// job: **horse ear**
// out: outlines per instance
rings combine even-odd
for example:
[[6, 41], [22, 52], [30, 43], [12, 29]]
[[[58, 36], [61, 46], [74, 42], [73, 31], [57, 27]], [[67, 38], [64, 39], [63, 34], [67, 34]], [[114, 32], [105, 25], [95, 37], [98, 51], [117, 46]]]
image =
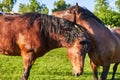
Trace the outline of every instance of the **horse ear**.
[[75, 8], [75, 9], [78, 14], [79, 7], [78, 3], [76, 3]]

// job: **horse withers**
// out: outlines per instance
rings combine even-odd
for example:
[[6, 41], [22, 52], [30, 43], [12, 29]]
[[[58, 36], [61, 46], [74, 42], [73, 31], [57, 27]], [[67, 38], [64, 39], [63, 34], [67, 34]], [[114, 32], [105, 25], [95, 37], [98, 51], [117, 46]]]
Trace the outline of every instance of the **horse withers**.
[[27, 80], [32, 66], [36, 59], [37, 58], [42, 56], [50, 50], [54, 49], [55, 48], [64, 47], [67, 49], [67, 53], [73, 67], [73, 74], [77, 76], [81, 74], [83, 70], [83, 64], [86, 52], [88, 50], [89, 46], [89, 38], [87, 34], [82, 27], [79, 26], [74, 23], [70, 22], [66, 20], [51, 16], [37, 13], [24, 13], [26, 14], [12, 15], [6, 15], [0, 14], [0, 53], [3, 54], [10, 56], [23, 56], [24, 72], [21, 79], [22, 80]]
[[53, 13], [53, 15], [58, 17], [63, 18], [72, 22], [74, 22], [84, 28], [87, 32], [90, 38], [91, 42], [91, 47], [88, 53], [89, 56], [91, 61], [89, 62], [91, 62], [91, 66], [93, 70], [94, 76], [94, 80], [98, 80], [98, 69], [97, 71], [98, 66], [102, 66], [103, 68], [103, 69], [100, 79], [102, 80], [106, 80], [109, 69], [111, 63], [115, 63], [115, 66], [113, 68], [113, 75], [112, 79], [114, 79], [114, 75], [116, 71], [118, 63], [120, 62], [120, 39], [117, 35], [120, 35], [118, 34], [116, 35], [116, 34], [111, 31], [106, 27], [105, 26], [103, 22], [91, 12], [86, 8], [80, 7], [77, 2], [76, 5], [66, 9], [62, 11], [58, 11]]

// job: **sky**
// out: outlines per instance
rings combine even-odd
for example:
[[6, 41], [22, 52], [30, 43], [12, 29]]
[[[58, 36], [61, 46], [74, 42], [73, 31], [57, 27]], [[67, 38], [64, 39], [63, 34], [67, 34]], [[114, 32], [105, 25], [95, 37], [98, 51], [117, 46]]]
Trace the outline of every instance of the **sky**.
[[[65, 0], [66, 3], [68, 4], [68, 3], [72, 5], [75, 5], [76, 3], [77, 2], [80, 6], [85, 7], [89, 10], [93, 12], [95, 4], [95, 1], [94, 3], [95, 0]], [[36, 1], [41, 2], [45, 4], [46, 4], [46, 5], [49, 10], [49, 14], [51, 14], [51, 9], [55, 8], [54, 7], [54, 1], [59, 1], [57, 0], [38, 0]], [[17, 2], [14, 7], [13, 10], [14, 12], [18, 12], [19, 3], [21, 3], [28, 4], [29, 2], [29, 0], [17, 0]], [[108, 0], [110, 5], [110, 6], [114, 8], [114, 4], [115, 0]]]
[[[94, 9], [94, 0], [65, 0], [66, 3], [68, 4], [68, 3], [72, 5], [75, 5], [76, 3], [76, 1], [79, 5], [87, 8], [91, 11], [95, 10]], [[46, 5], [49, 10], [49, 14], [51, 14], [51, 9], [55, 8], [54, 7], [54, 1], [59, 1], [57, 0], [38, 0], [36, 1], [41, 2], [45, 4], [46, 4]], [[29, 0], [17, 0], [17, 2], [14, 6], [13, 10], [14, 12], [18, 12], [19, 3], [23, 3], [28, 4], [29, 2]]]

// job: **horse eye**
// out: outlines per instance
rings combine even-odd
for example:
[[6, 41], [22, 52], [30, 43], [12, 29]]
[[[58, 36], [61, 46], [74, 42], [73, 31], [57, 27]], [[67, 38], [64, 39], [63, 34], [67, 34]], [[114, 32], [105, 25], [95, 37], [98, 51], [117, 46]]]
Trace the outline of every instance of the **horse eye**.
[[83, 45], [91, 43], [88, 41], [81, 41], [80, 44]]

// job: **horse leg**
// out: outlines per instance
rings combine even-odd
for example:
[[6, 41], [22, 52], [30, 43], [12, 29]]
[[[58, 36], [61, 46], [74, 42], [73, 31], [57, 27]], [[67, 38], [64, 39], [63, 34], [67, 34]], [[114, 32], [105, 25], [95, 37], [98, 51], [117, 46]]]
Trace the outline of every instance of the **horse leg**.
[[114, 80], [115, 74], [119, 63], [115, 63], [115, 65], [113, 67], [113, 72], [111, 80]]
[[101, 75], [100, 80], [106, 80], [108, 72], [110, 67], [110, 63], [107, 63], [103, 65], [103, 71]]
[[94, 79], [94, 80], [98, 80], [98, 72], [97, 67], [90, 59], [90, 63], [93, 71]]
[[23, 75], [21, 79], [22, 80], [27, 80], [29, 76], [30, 70], [36, 58], [32, 55], [34, 55], [34, 52], [27, 52], [29, 53], [25, 53], [22, 55], [23, 57], [24, 71]]

